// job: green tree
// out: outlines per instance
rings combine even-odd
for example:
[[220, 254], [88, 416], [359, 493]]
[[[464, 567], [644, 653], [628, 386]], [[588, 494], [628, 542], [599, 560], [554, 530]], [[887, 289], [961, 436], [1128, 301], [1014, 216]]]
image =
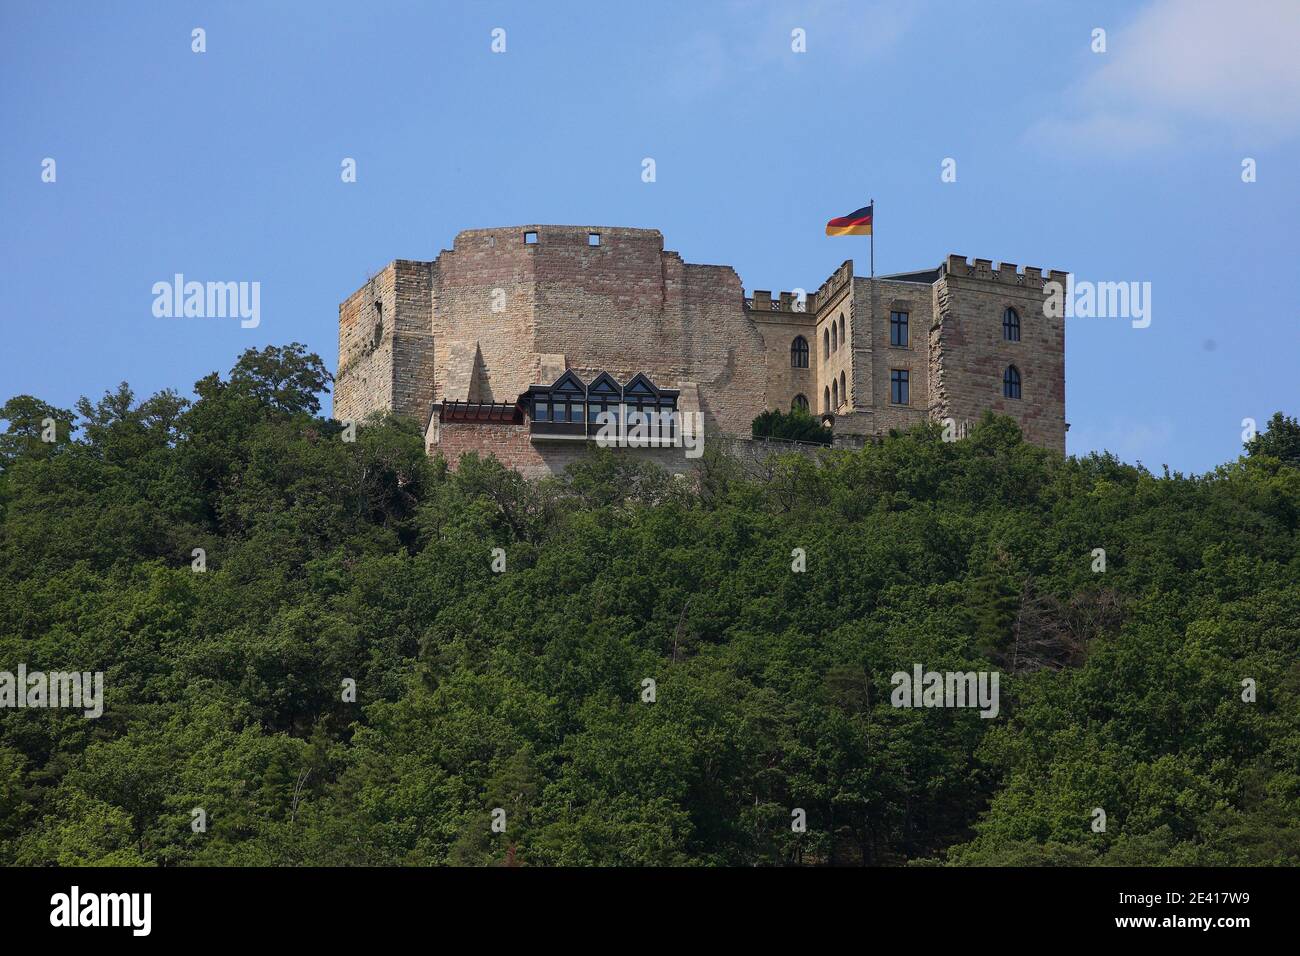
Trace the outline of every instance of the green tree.
[[830, 428], [824, 425], [805, 410], [796, 407], [787, 412], [776, 410], [768, 410], [759, 414], [752, 423], [752, 434], [754, 438], [772, 438], [826, 445], [831, 444]]
[[1300, 466], [1300, 420], [1283, 415], [1279, 410], [1272, 416], [1264, 431], [1258, 433], [1242, 445], [1250, 456], [1271, 456], [1293, 466]]

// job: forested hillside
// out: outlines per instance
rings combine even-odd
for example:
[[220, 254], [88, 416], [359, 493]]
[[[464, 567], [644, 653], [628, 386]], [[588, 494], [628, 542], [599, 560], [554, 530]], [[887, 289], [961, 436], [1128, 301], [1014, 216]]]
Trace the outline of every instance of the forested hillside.
[[[529, 483], [491, 461], [466, 457], [455, 472], [423, 454], [420, 422], [388, 421], [358, 428], [354, 443], [318, 412], [328, 375], [318, 358], [296, 346], [246, 353], [229, 375], [203, 378], [188, 401], [169, 391], [137, 403], [126, 386], [72, 412], [21, 395], [0, 408], [0, 669], [103, 671], [106, 703], [99, 720], [58, 709], [0, 709], [0, 864], [280, 865], [285, 864], [1300, 864], [1300, 425], [1278, 415], [1240, 458], [1203, 477], [1161, 474], [1101, 456], [1070, 460], [1025, 444], [1011, 421], [989, 418], [960, 443], [925, 428], [858, 451], [774, 458], [763, 475], [707, 453], [697, 480], [679, 480], [601, 452], [563, 479]], [[893, 708], [889, 675], [913, 669], [1001, 671], [1001, 711]], [[42, 419], [58, 419], [57, 442], [41, 441]], [[791, 828], [795, 808], [806, 811], [806, 833]], [[492, 831], [494, 809], [504, 810], [505, 833]]]

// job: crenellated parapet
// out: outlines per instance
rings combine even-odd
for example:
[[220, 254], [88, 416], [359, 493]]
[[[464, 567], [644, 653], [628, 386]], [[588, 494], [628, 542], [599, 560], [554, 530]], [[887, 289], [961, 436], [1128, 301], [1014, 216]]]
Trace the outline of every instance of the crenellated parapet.
[[834, 300], [840, 293], [851, 285], [853, 277], [853, 262], [847, 259], [816, 291], [806, 293], [801, 308], [797, 296], [791, 292], [781, 291], [775, 298], [770, 290], [756, 290], [744, 300], [745, 307], [752, 312], [766, 313], [771, 312], [815, 316], [821, 306]]
[[752, 312], [772, 312], [793, 315], [801, 315], [814, 313], [815, 294], [807, 293], [802, 305], [794, 292], [780, 291], [775, 298], [770, 290], [755, 290], [750, 297], [744, 299], [745, 308]]
[[963, 278], [972, 278], [985, 281], [1021, 286], [1040, 291], [1046, 281], [1065, 282], [1066, 273], [1055, 270], [1049, 270], [1044, 278], [1044, 271], [1041, 267], [1025, 266], [1021, 272], [1015, 263], [999, 262], [995, 268], [992, 260], [977, 258], [969, 262], [961, 255], [949, 254], [944, 264], [944, 273], [949, 276]]
[[[830, 304], [847, 288], [851, 287], [853, 279], [853, 260], [845, 260], [824, 282], [815, 294], [816, 302], [820, 305]], [[813, 311], [810, 305], [809, 312]]]

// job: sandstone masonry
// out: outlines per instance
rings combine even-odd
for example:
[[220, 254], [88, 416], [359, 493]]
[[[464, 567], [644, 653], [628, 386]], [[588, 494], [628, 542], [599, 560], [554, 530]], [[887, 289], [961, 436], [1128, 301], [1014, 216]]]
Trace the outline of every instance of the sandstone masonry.
[[[950, 420], [959, 433], [988, 409], [1013, 417], [1031, 442], [1064, 452], [1064, 320], [1046, 315], [1044, 281], [1066, 281], [1063, 273], [949, 255], [937, 269], [872, 278], [856, 277], [848, 260], [801, 304], [792, 294], [757, 291], [746, 298], [739, 275], [731, 267], [690, 264], [665, 248], [659, 230], [537, 225], [463, 231], [433, 262], [395, 260], [340, 305], [335, 418], [353, 420], [389, 411], [415, 418], [425, 425], [427, 448], [454, 463], [465, 450], [489, 454], [531, 476], [559, 471], [588, 446], [595, 426], [548, 424], [529, 387], [553, 385], [568, 370], [589, 387], [603, 371], [623, 386], [640, 374], [672, 397], [678, 411], [702, 413], [706, 443], [710, 436], [746, 436], [758, 412], [800, 404], [832, 420], [837, 443], [854, 443], [925, 419]], [[688, 463], [680, 448], [627, 449], [679, 471]]]

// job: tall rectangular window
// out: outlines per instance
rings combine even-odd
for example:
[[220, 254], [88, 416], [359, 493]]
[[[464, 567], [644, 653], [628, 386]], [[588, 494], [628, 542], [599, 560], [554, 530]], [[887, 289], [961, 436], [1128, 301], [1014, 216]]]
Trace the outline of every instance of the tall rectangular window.
[[890, 318], [890, 345], [897, 347], [908, 347], [908, 329], [909, 313], [902, 311], [891, 311]]
[[899, 405], [910, 405], [909, 386], [909, 371], [904, 369], [892, 369], [891, 374], [891, 403]]

